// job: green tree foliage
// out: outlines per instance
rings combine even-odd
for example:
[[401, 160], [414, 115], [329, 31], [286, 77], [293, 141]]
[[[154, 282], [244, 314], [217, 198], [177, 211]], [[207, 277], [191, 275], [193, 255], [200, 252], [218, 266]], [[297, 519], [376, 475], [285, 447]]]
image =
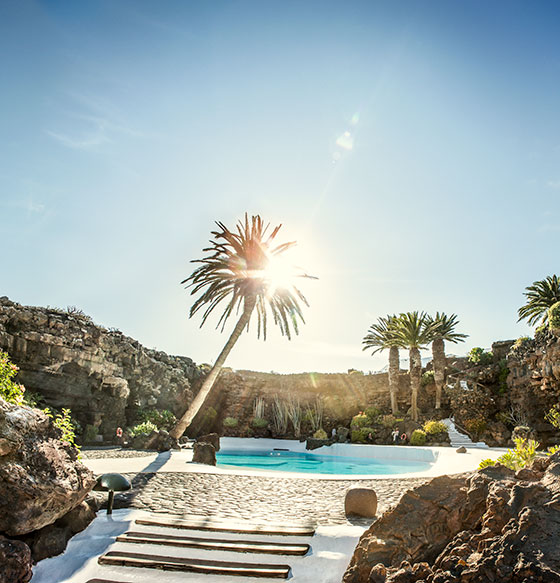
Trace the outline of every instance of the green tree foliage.
[[140, 435], [150, 435], [153, 431], [157, 431], [157, 426], [153, 422], [149, 421], [145, 421], [139, 424], [138, 424], [130, 429], [129, 432], [130, 437], [134, 438]]
[[533, 325], [540, 320], [543, 324], [547, 322], [549, 316], [548, 311], [552, 306], [560, 301], [560, 279], [555, 275], [547, 276], [544, 280], [535, 281], [532, 285], [527, 287], [524, 293], [527, 299], [525, 305], [518, 309], [519, 321], [527, 318], [529, 325]]
[[428, 435], [433, 436], [433, 435], [446, 434], [448, 433], [447, 427], [444, 422], [433, 420], [429, 420], [424, 423], [423, 428], [424, 432]]
[[0, 350], [0, 396], [9, 403], [20, 405], [24, 403], [24, 397], [25, 389], [22, 385], [17, 383], [13, 380], [19, 370], [16, 365], [12, 363], [7, 353]]
[[[202, 326], [216, 307], [226, 305], [216, 325], [223, 330], [231, 314], [241, 314], [227, 342], [194, 400], [170, 433], [176, 440], [181, 436], [205, 403], [231, 350], [244, 329], [248, 327], [253, 311], [257, 316], [257, 335], [266, 339], [268, 309], [282, 334], [290, 339], [292, 330], [298, 334], [298, 320], [304, 322], [301, 304], [308, 305], [303, 293], [290, 281], [279, 281], [275, 267], [285, 252], [297, 243], [291, 242], [277, 244], [276, 240], [281, 224], [270, 231], [270, 226], [257, 215], [250, 218], [245, 213], [245, 220], [238, 223], [236, 230], [231, 231], [221, 222], [216, 223], [219, 230], [211, 233], [215, 237], [204, 250], [208, 255], [202, 259], [192, 261], [200, 265], [182, 283], [191, 289], [191, 295], [200, 294], [191, 307], [190, 317], [202, 310]], [[297, 277], [311, 277], [304, 273], [297, 273]]]
[[155, 409], [148, 409], [138, 411], [138, 419], [140, 422], [149, 421], [155, 425], [159, 429], [170, 429], [176, 421], [175, 415], [170, 411], [166, 409], [161, 410]]
[[418, 429], [417, 429], [415, 430], [414, 430], [410, 438], [410, 445], [415, 446], [421, 446], [425, 445], [427, 438], [426, 432], [422, 430]]
[[560, 301], [552, 305], [548, 310], [548, 322], [550, 330], [556, 333], [560, 332]]
[[482, 347], [473, 347], [468, 354], [468, 361], [474, 364], [481, 365], [485, 365], [492, 364], [493, 360], [493, 356], [492, 352], [485, 351]]

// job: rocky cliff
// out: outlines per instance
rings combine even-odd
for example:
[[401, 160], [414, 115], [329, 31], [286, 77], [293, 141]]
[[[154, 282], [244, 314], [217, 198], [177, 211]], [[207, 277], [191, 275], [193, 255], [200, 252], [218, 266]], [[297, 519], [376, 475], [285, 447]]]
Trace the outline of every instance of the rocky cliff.
[[120, 332], [95, 325], [91, 319], [78, 311], [65, 311], [54, 309], [23, 306], [3, 297], [0, 301], [0, 349], [8, 352], [12, 360], [19, 368], [18, 381], [24, 384], [27, 390], [39, 393], [44, 396], [48, 404], [57, 408], [68, 407], [84, 429], [87, 425], [94, 426], [99, 434], [110, 440], [115, 434], [116, 427], [133, 424], [137, 408], [156, 407], [181, 413], [192, 398], [191, 384], [202, 374], [190, 358], [168, 355], [163, 352], [150, 350]]

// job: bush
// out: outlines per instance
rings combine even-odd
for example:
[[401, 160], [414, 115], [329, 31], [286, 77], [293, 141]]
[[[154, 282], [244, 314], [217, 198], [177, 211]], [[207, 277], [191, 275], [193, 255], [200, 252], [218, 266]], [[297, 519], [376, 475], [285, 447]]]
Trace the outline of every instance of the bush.
[[381, 411], [377, 408], [373, 406], [369, 407], [367, 407], [364, 411], [364, 413], [368, 419], [370, 425], [376, 422], [380, 416], [381, 415]]
[[326, 440], [327, 438], [327, 434], [325, 430], [321, 428], [320, 428], [313, 434], [313, 438], [321, 440]]
[[425, 432], [422, 430], [418, 429], [414, 430], [410, 438], [410, 445], [416, 446], [420, 446], [425, 445], [427, 437]]
[[268, 426], [268, 422], [266, 419], [259, 417], [255, 417], [252, 421], [252, 426], [255, 428], [264, 428]]
[[517, 349], [521, 348], [522, 347], [527, 343], [531, 341], [531, 338], [527, 336], [522, 336], [524, 337], [519, 337], [514, 343], [512, 347], [512, 348]]
[[63, 408], [61, 413], [53, 412], [48, 408], [46, 408], [42, 411], [53, 420], [53, 423], [62, 433], [60, 440], [75, 448], [79, 451], [80, 447], [75, 442], [76, 423], [71, 416], [71, 409]]
[[435, 382], [434, 377], [434, 372], [435, 371], [431, 370], [422, 374], [421, 381], [421, 386], [426, 386]]
[[150, 421], [145, 421], [145, 422], [138, 424], [129, 430], [130, 435], [132, 438], [136, 437], [140, 435], [150, 435], [153, 431], [157, 431], [157, 426]]
[[370, 423], [370, 421], [368, 417], [364, 412], [360, 412], [359, 414], [354, 416], [351, 421], [351, 425], [350, 423], [352, 429], [359, 429], [366, 426]]
[[[518, 470], [527, 466], [534, 460], [537, 455], [537, 448], [540, 444], [532, 439], [528, 441], [523, 438], [514, 438], [515, 449], [510, 449], [495, 461], [488, 459], [483, 460], [479, 465], [479, 469], [485, 467], [499, 463], [513, 470]], [[550, 451], [546, 453], [550, 455]]]
[[429, 420], [423, 424], [423, 429], [426, 434], [431, 436], [441, 434], [448, 434], [447, 426], [442, 421]]
[[166, 409], [161, 410], [155, 409], [150, 409], [146, 410], [142, 410], [138, 412], [138, 418], [140, 422], [151, 422], [159, 429], [170, 429], [176, 422], [176, 417], [172, 412]]
[[224, 427], [233, 428], [238, 426], [238, 419], [233, 417], [226, 417], [223, 421], [223, 423]]
[[492, 352], [486, 352], [483, 348], [479, 347], [474, 347], [468, 354], [468, 361], [474, 364], [485, 365], [492, 364], [493, 360], [493, 356]]
[[465, 428], [472, 437], [477, 440], [482, 434], [486, 430], [487, 424], [486, 420], [482, 417], [478, 417], [465, 420], [464, 424]]
[[8, 354], [0, 350], [0, 396], [9, 403], [19, 405], [23, 404], [25, 389], [22, 385], [14, 382], [13, 379], [18, 371], [17, 366], [11, 362]]
[[98, 433], [98, 432], [97, 428], [93, 425], [89, 424], [87, 424], [84, 432], [82, 436], [82, 439], [84, 443], [89, 443], [94, 442]]
[[40, 393], [34, 392], [27, 390], [25, 390], [23, 402], [24, 405], [34, 408], [44, 409], [47, 405], [44, 397]]
[[361, 428], [352, 430], [351, 435], [351, 441], [354, 443], [365, 443], [369, 441], [368, 437], [371, 433], [372, 437], [375, 435], [375, 429], [371, 427], [366, 427]]
[[548, 321], [549, 329], [556, 334], [560, 333], [560, 302], [557, 302], [551, 306], [548, 310]]
[[393, 415], [391, 414], [387, 414], [389, 415], [384, 415], [381, 420], [381, 424], [386, 428], [392, 429], [393, 428], [399, 423], [403, 422], [403, 418], [397, 418]]

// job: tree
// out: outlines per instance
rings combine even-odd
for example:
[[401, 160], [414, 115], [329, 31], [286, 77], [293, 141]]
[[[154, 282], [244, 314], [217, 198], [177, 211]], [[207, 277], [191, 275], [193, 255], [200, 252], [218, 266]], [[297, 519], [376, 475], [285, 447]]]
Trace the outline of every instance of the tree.
[[244, 221], [239, 221], [235, 232], [230, 231], [222, 222], [216, 222], [219, 230], [212, 232], [214, 239], [210, 241], [210, 247], [203, 249], [210, 255], [191, 262], [201, 264], [190, 276], [181, 282], [191, 289], [191, 295], [200, 294], [191, 307], [190, 318], [203, 309], [201, 328], [216, 307], [223, 302], [228, 302], [216, 325], [222, 332], [231, 313], [241, 314], [229, 338], [192, 403], [169, 433], [177, 439], [184, 433], [206, 401], [220, 373], [226, 359], [244, 329], [248, 329], [252, 313], [257, 310], [257, 336], [266, 340], [267, 320], [267, 307], [271, 313], [282, 334], [291, 339], [291, 329], [298, 334], [298, 319], [304, 322], [300, 304], [309, 305], [302, 293], [289, 281], [289, 277], [312, 277], [304, 273], [296, 274], [288, 270], [281, 260], [284, 253], [297, 243], [293, 241], [277, 245], [275, 240], [281, 225], [269, 231], [270, 225], [264, 223], [259, 215], [248, 218], [246, 213]]
[[426, 326], [430, 329], [429, 339], [432, 343], [432, 361], [434, 373], [434, 379], [436, 387], [436, 394], [435, 409], [441, 408], [441, 399], [442, 391], [445, 380], [446, 359], [444, 342], [448, 341], [453, 343], [462, 342], [469, 336], [454, 331], [458, 323], [457, 316], [454, 314], [448, 316], [444, 313], [437, 312], [435, 317], [429, 316], [426, 317]]
[[555, 275], [548, 276], [543, 280], [536, 281], [530, 286], [526, 287], [524, 294], [527, 299], [526, 304], [518, 309], [519, 322], [527, 317], [529, 325], [533, 325], [542, 317], [542, 324], [546, 323], [548, 319], [548, 310], [551, 306], [560, 301], [560, 279]]
[[398, 391], [398, 377], [400, 369], [399, 348], [404, 347], [395, 333], [395, 325], [397, 319], [395, 315], [389, 316], [378, 318], [378, 321], [370, 327], [368, 333], [363, 339], [364, 350], [373, 348], [373, 354], [389, 348], [389, 359], [388, 378], [392, 412], [395, 416], [398, 412], [398, 403], [397, 399]]
[[409, 363], [411, 394], [411, 415], [414, 421], [418, 421], [418, 411], [417, 398], [421, 380], [422, 368], [420, 349], [424, 349], [426, 345], [429, 341], [431, 330], [426, 321], [427, 317], [425, 313], [415, 311], [400, 314], [395, 323], [395, 332], [396, 336], [402, 345], [409, 348]]

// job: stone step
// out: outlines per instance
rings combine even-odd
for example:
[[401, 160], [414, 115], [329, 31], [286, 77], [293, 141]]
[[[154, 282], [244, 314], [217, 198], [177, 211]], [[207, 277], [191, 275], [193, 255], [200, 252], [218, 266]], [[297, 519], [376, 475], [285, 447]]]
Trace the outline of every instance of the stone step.
[[99, 557], [98, 562], [103, 565], [113, 565], [129, 567], [137, 567], [161, 570], [176, 571], [218, 575], [229, 575], [251, 577], [262, 577], [287, 579], [290, 573], [290, 565], [285, 565], [207, 560], [149, 554], [135, 553], [120, 551], [110, 551]]
[[315, 526], [310, 524], [263, 524], [237, 523], [233, 521], [225, 520], [217, 520], [209, 518], [196, 516], [171, 518], [169, 515], [153, 515], [146, 518], [136, 519], [135, 524], [180, 529], [186, 529], [216, 532], [226, 532], [244, 534], [277, 535], [284, 536], [313, 536], [315, 532]]
[[203, 538], [187, 536], [180, 536], [162, 533], [129, 531], [115, 538], [117, 542], [183, 547], [208, 550], [227, 551], [249, 553], [256, 553], [303, 556], [309, 552], [310, 548], [309, 544], [295, 544], [249, 540], [237, 540], [214, 538]]

